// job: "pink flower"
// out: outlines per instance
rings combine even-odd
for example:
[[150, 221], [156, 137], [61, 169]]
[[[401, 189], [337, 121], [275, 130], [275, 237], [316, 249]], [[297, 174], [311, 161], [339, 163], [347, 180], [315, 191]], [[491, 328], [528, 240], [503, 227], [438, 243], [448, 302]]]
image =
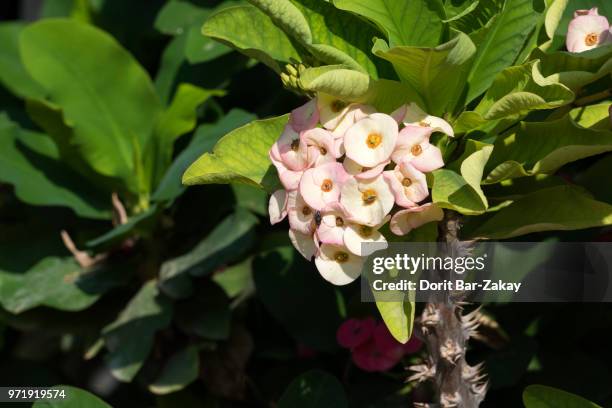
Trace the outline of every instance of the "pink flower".
[[344, 234], [347, 222], [344, 211], [340, 203], [332, 203], [325, 208], [321, 213], [321, 221], [317, 229], [317, 238], [323, 243], [339, 245], [344, 245]]
[[[390, 216], [386, 216], [379, 224], [372, 226], [364, 225], [350, 222], [345, 230], [343, 238], [344, 244], [350, 252], [356, 255], [367, 257], [377, 250], [386, 249], [388, 245], [385, 236], [379, 232], [379, 228], [388, 222]], [[371, 244], [369, 245], [361, 245], [363, 244]]]
[[270, 220], [271, 225], [281, 222], [287, 215], [287, 202], [288, 196], [287, 191], [281, 189], [275, 191], [271, 196], [269, 202], [268, 209]]
[[347, 131], [344, 138], [344, 147], [346, 151], [346, 156], [360, 165], [368, 167], [374, 167], [386, 161], [394, 150], [398, 135], [398, 127], [393, 118], [388, 115], [380, 113], [375, 113], [357, 122], [351, 127]]
[[393, 233], [397, 235], [406, 235], [412, 230], [430, 222], [443, 220], [444, 215], [443, 210], [435, 204], [428, 203], [419, 207], [407, 208], [409, 209], [399, 211], [392, 216], [390, 223], [390, 228]]
[[272, 162], [277, 169], [281, 182], [287, 191], [291, 191], [297, 189], [304, 170], [310, 167], [314, 163], [318, 156], [318, 152], [309, 151], [306, 142], [301, 139], [299, 134], [290, 126], [286, 126], [279, 139], [273, 145], [269, 153], [270, 158]]
[[319, 121], [319, 112], [317, 106], [317, 102], [316, 98], [310, 100], [303, 105], [293, 110], [290, 115], [289, 119], [289, 123], [294, 130], [299, 133], [305, 130], [311, 129], [315, 127]]
[[370, 317], [365, 319], [358, 319], [354, 318], [347, 320], [341, 324], [337, 331], [336, 335], [338, 343], [343, 347], [350, 349], [352, 349], [366, 342], [373, 336], [376, 324], [373, 318]]
[[574, 53], [578, 53], [592, 49], [612, 40], [612, 36], [610, 33], [610, 26], [606, 17], [598, 15], [598, 10], [596, 7], [589, 10], [578, 10], [574, 13], [574, 17], [569, 23], [566, 40], [566, 46], [567, 50]]
[[409, 125], [400, 131], [397, 142], [396, 148], [391, 157], [395, 163], [399, 164], [405, 161], [409, 162], [418, 170], [422, 172], [430, 172], [442, 167], [444, 164], [441, 152], [437, 147], [429, 143], [429, 139], [433, 129], [429, 127], [425, 127]]
[[333, 131], [334, 138], [338, 139], [342, 141], [348, 129], [354, 125], [357, 122], [367, 117], [371, 114], [376, 113], [376, 111], [374, 107], [368, 105], [356, 104], [352, 104], [348, 106], [348, 111]]
[[375, 341], [371, 340], [353, 349], [352, 357], [353, 361], [360, 369], [369, 372], [385, 372], [397, 365], [401, 359], [395, 355], [386, 353], [378, 347]]
[[315, 227], [314, 216], [315, 211], [306, 203], [299, 191], [294, 191], [289, 193], [287, 201], [287, 211], [289, 220], [290, 228], [303, 234], [307, 234], [312, 235]]
[[314, 209], [320, 211], [324, 209], [327, 205], [338, 201], [340, 194], [341, 187], [349, 176], [344, 169], [341, 163], [335, 162], [331, 162], [305, 171], [299, 185], [300, 192], [307, 204]]
[[330, 132], [321, 128], [315, 128], [303, 132], [301, 137], [306, 143], [308, 147], [310, 156], [317, 158], [314, 164], [316, 167], [326, 163], [333, 162], [342, 155], [339, 144], [335, 140]]
[[401, 164], [396, 166], [394, 170], [386, 171], [383, 174], [391, 188], [395, 197], [395, 201], [397, 205], [408, 208], [417, 206], [419, 202], [423, 201], [429, 194], [425, 175], [419, 171], [408, 161], [403, 161]]
[[357, 163], [349, 158], [345, 156], [343, 163], [343, 165], [348, 174], [353, 175], [356, 179], [361, 180], [370, 179], [376, 177], [382, 173], [386, 165], [390, 163], [390, 160], [385, 161], [380, 164], [376, 166], [371, 168], [362, 166]]

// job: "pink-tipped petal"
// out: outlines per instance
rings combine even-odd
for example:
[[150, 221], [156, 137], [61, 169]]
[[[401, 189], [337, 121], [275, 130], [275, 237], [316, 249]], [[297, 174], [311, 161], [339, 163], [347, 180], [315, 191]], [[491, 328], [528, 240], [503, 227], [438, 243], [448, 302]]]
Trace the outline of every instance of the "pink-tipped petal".
[[392, 216], [390, 223], [390, 228], [393, 233], [400, 236], [408, 234], [410, 231], [430, 222], [441, 221], [444, 216], [443, 210], [435, 204], [428, 203], [421, 206], [399, 211]]
[[305, 130], [314, 128], [319, 120], [319, 112], [317, 106], [317, 102], [316, 98], [308, 101], [308, 102], [292, 111], [289, 118], [289, 123], [296, 132], [300, 132]]
[[287, 215], [287, 201], [288, 195], [286, 190], [281, 189], [275, 191], [271, 196], [269, 201], [268, 210], [270, 219], [270, 223], [273, 225], [278, 223], [282, 221]]

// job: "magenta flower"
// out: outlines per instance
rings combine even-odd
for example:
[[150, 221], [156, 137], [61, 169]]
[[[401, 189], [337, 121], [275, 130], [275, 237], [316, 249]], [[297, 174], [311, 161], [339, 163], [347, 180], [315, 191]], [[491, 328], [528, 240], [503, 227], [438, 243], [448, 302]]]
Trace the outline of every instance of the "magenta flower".
[[364, 343], [373, 336], [376, 324], [373, 318], [370, 317], [365, 319], [358, 319], [354, 318], [347, 320], [341, 324], [337, 331], [337, 338], [338, 344], [345, 348], [352, 349]]

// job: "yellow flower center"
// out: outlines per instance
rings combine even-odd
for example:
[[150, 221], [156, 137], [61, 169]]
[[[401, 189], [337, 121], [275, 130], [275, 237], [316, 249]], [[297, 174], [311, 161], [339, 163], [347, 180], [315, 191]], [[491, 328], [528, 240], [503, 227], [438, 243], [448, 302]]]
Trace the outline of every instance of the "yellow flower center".
[[346, 252], [340, 251], [339, 251], [334, 254], [334, 260], [338, 262], [339, 263], [343, 263], [348, 261], [349, 257], [349, 256]]
[[412, 185], [412, 180], [408, 178], [403, 178], [403, 180], [401, 182], [404, 187], [408, 187]]
[[377, 197], [377, 192], [372, 189], [368, 189], [362, 192], [362, 199], [364, 204], [368, 205], [372, 204], [376, 201]]
[[596, 33], [589, 33], [585, 38], [585, 44], [588, 46], [592, 46], [597, 44], [599, 39], [599, 35]]
[[410, 152], [411, 150], [412, 155], [417, 156], [419, 156], [422, 152], [423, 151], [421, 145], [414, 145], [413, 147], [412, 145]]
[[310, 207], [306, 206], [305, 205], [302, 209], [302, 214], [306, 216], [312, 213], [312, 211]]
[[333, 188], [333, 181], [330, 179], [324, 179], [321, 185], [321, 190], [325, 192], [328, 192], [332, 190]]
[[347, 106], [347, 103], [343, 101], [339, 100], [335, 100], [333, 101], [332, 101], [330, 106], [332, 111], [335, 113], [337, 113], [339, 112]]
[[372, 235], [373, 229], [372, 227], [361, 225], [359, 228], [359, 235], [365, 238], [366, 238]]
[[380, 145], [382, 141], [382, 136], [378, 133], [370, 133], [367, 137], [366, 142], [367, 146], [372, 149], [373, 149]]
[[423, 120], [424, 121], [420, 121], [419, 124], [419, 126], [424, 127], [428, 127], [431, 125], [428, 122]]
[[322, 155], [326, 155], [327, 153], [327, 151], [325, 147], [320, 147], [319, 150], [321, 154]]
[[342, 218], [340, 217], [336, 217], [335, 222], [336, 226], [340, 227], [344, 225], [344, 222]]

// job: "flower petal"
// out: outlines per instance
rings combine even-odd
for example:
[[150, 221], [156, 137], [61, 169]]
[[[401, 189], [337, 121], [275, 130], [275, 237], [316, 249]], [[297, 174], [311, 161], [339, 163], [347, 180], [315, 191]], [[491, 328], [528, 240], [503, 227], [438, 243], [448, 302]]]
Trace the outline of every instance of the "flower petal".
[[310, 100], [303, 105], [293, 110], [290, 115], [289, 119], [289, 123], [296, 132], [300, 132], [305, 130], [314, 128], [319, 121], [319, 112], [317, 106], [317, 102], [316, 98]]
[[311, 234], [305, 234], [289, 229], [289, 235], [290, 239], [293, 245], [300, 254], [306, 259], [310, 261], [317, 251], [317, 246]]
[[393, 233], [397, 235], [406, 235], [412, 230], [430, 222], [443, 220], [444, 215], [443, 210], [435, 204], [428, 203], [421, 206], [399, 211], [392, 216], [390, 223], [390, 228]]
[[369, 226], [377, 226], [391, 210], [394, 204], [394, 197], [389, 186], [384, 180], [381, 174], [378, 177], [366, 180], [358, 180], [353, 177], [343, 184], [340, 201], [346, 211], [348, 218], [357, 223]]
[[336, 245], [322, 244], [319, 251], [319, 255], [315, 259], [315, 263], [319, 272], [324, 279], [335, 285], [345, 285], [351, 283], [360, 275], [364, 261], [364, 259], [349, 252], [345, 247]]
[[372, 227], [363, 226], [358, 224], [351, 224], [345, 229], [344, 238], [344, 242], [347, 249], [356, 255], [366, 257], [379, 250], [386, 249], [388, 246], [387, 241], [381, 233]]
[[278, 223], [282, 221], [287, 215], [287, 201], [288, 195], [286, 190], [280, 189], [274, 192], [271, 196], [269, 201], [268, 210], [270, 219], [270, 223], [273, 225]]
[[389, 158], [395, 147], [398, 135], [398, 127], [396, 122], [388, 115], [380, 113], [375, 113], [357, 122], [346, 132], [344, 140], [344, 147], [346, 151], [346, 156], [360, 165], [367, 167], [374, 167], [385, 161]]

